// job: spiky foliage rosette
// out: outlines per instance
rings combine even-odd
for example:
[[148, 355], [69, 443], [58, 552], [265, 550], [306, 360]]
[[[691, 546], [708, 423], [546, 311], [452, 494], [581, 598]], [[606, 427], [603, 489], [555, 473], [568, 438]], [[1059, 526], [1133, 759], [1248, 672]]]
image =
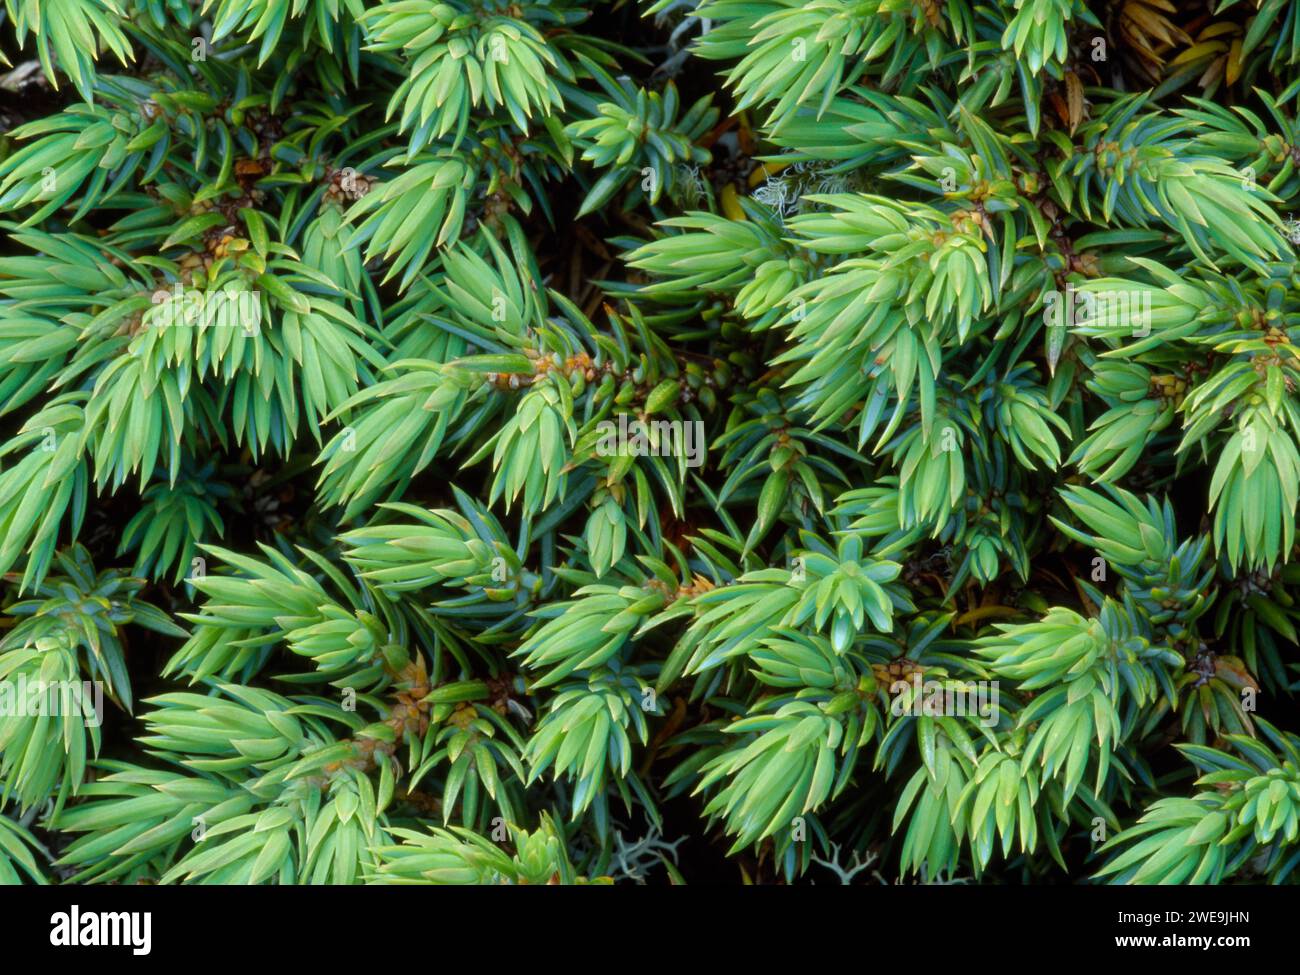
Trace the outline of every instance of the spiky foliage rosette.
[[1300, 222], [1300, 25], [1294, 4], [1144, 0], [723, 0], [593, 3], [576, 0], [4, 0], [0, 290], [0, 882], [550, 883], [863, 878], [1028, 882], [1291, 882], [1300, 851], [1300, 718], [1296, 711], [1300, 378]]

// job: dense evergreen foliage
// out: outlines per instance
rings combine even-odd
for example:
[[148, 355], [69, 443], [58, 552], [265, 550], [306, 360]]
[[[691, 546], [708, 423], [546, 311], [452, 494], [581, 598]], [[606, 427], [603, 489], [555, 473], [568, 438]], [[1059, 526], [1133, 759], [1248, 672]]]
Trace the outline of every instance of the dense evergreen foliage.
[[1300, 857], [1300, 714], [1297, 710], [1300, 460], [1300, 222], [1300, 5], [1281, 0], [520, 0], [4, 0], [0, 268], [0, 881], [248, 883], [684, 882], [1285, 883]]

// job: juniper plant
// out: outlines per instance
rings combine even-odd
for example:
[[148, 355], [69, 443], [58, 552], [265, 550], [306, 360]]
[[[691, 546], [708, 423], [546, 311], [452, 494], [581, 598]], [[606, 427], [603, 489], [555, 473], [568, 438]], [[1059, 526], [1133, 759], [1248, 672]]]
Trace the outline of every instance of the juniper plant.
[[840, 878], [1123, 883], [1292, 882], [1300, 855], [1300, 716], [1296, 709], [1300, 475], [1300, 222], [1300, 16], [1294, 3], [1142, 0], [628, 0], [4, 0], [2, 48], [12, 66], [0, 119], [0, 550], [5, 632], [0, 649], [0, 881], [14, 882], [299, 883], [545, 883], [812, 879], [829, 864]]

